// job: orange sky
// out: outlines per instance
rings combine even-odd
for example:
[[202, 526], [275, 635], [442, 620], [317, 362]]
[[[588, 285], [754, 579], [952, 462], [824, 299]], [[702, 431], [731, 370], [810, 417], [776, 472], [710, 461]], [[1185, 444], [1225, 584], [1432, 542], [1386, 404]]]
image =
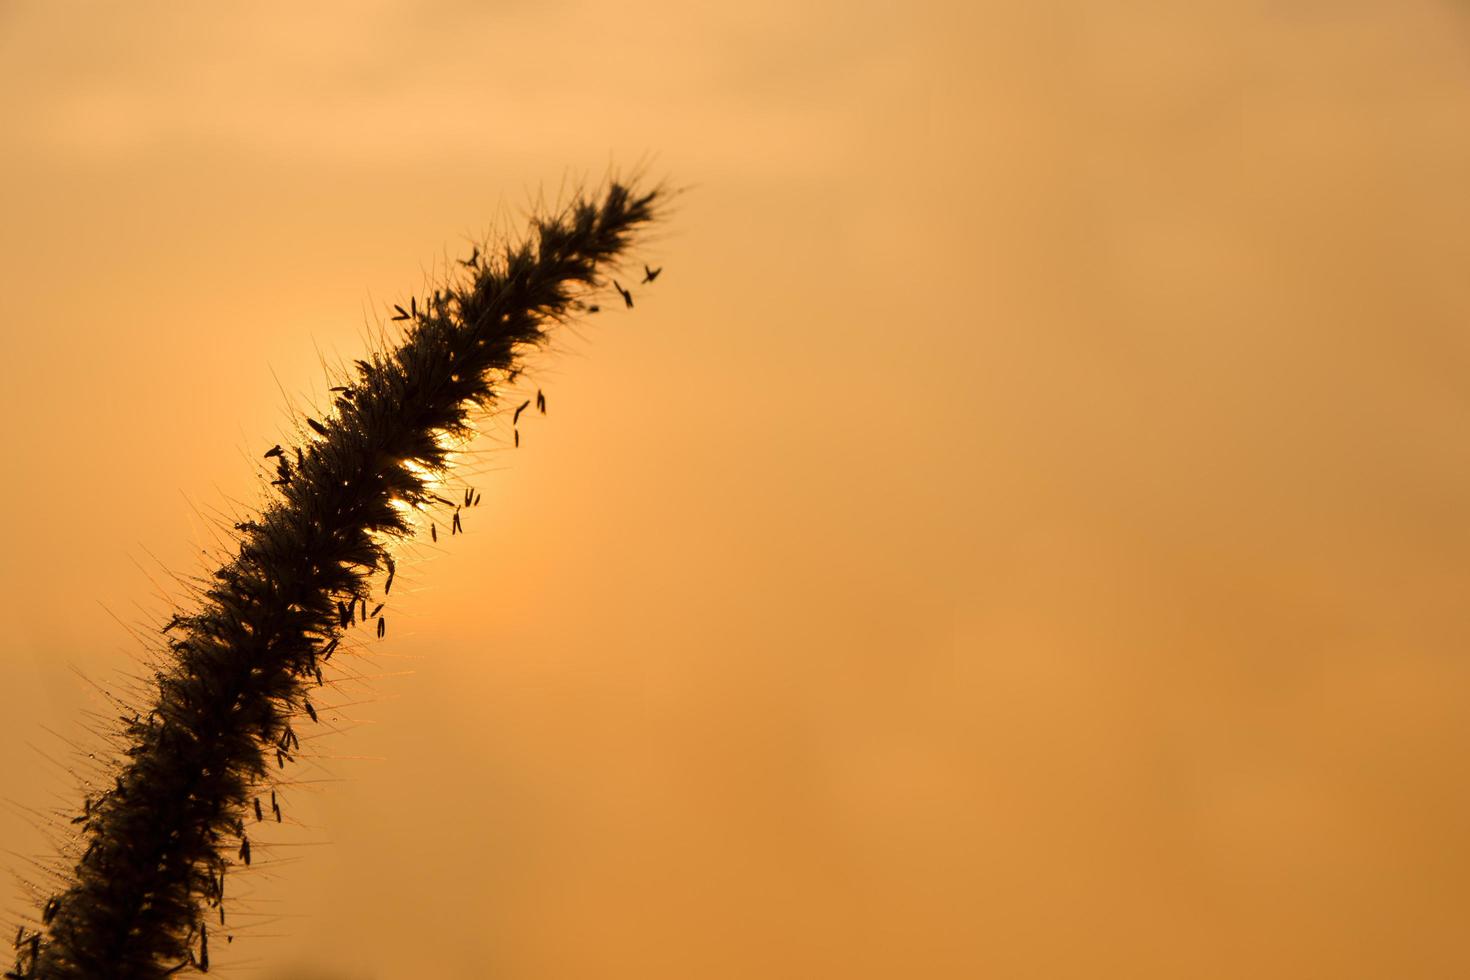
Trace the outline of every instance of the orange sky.
[[[723, 6], [632, 3], [250, 5], [0, 4], [4, 295], [0, 592], [0, 844], [24, 856], [46, 852], [28, 811], [79, 804], [71, 746], [103, 685], [136, 668], [141, 647], [118, 621], [149, 631], [181, 591], [160, 568], [198, 573], [217, 511], [262, 500], [257, 460], [329, 386], [320, 363], [360, 355], [366, 328], [495, 223], [519, 227], [527, 201], [615, 164], [694, 186], [644, 256], [667, 271], [630, 312], [610, 311], [561, 339], [530, 379], [550, 400], [511, 452], [504, 423], [488, 425], [468, 537], [418, 549], [394, 593], [390, 635], [354, 662], [379, 680], [342, 684], [319, 754], [284, 793], [289, 820], [237, 882], [233, 944], [215, 950], [216, 973], [248, 980], [671, 978], [1452, 978], [1470, 973], [1461, 913], [1470, 901], [1467, 508], [1470, 497], [1470, 12], [1450, 0], [937, 4], [757, 2]], [[30, 908], [16, 885], [0, 908]]]

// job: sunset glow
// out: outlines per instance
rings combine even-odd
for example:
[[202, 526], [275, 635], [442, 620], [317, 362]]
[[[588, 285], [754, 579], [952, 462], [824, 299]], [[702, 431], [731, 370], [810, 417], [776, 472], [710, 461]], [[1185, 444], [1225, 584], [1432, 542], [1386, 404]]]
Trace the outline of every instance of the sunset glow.
[[411, 3], [67, 5], [0, 3], [4, 290], [0, 601], [0, 837], [21, 880], [4, 892], [10, 930], [37, 928], [84, 803], [115, 783], [105, 734], [131, 718], [104, 692], [157, 693], [151, 665], [181, 628], [168, 617], [215, 580], [312, 417], [327, 427], [336, 387], [394, 340], [396, 305], [419, 304], [497, 233], [615, 173], [641, 172], [680, 190], [667, 214], [494, 399], [468, 443], [438, 433], [451, 465], [428, 509], [392, 500], [418, 532], [391, 543], [397, 583], [341, 610], [354, 632], [332, 651], [242, 827], [253, 848], [208, 931], [213, 972], [243, 980], [618, 980], [1378, 980], [1470, 976], [1458, 911], [1470, 904], [1470, 790], [1457, 775], [1470, 744], [1470, 619], [1465, 616], [1470, 366], [1470, 7], [1462, 3], [812, 3]]

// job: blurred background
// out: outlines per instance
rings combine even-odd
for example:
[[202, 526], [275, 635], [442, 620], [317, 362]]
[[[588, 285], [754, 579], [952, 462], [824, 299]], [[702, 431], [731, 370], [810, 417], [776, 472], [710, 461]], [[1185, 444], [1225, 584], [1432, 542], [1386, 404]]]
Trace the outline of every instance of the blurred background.
[[[324, 398], [331, 367], [363, 353], [394, 302], [422, 289], [474, 240], [619, 169], [691, 188], [635, 259], [665, 268], [658, 282], [561, 335], [523, 384], [549, 398], [513, 452], [506, 420], [490, 420], [464, 474], [484, 495], [463, 536], [407, 551], [387, 635], [345, 660], [309, 754], [281, 790], [288, 823], [261, 835], [256, 868], [234, 878], [229, 945], [215, 941], [215, 973], [245, 980], [406, 978], [1453, 978], [1470, 972], [1462, 918], [1470, 898], [1470, 710], [1470, 523], [1470, 8], [1451, 0], [951, 3], [588, 3], [90, 4], [0, 1], [1, 333], [0, 844], [24, 881], [80, 803], [91, 717], [115, 716], [100, 693], [139, 671], [144, 644], [220, 543], [218, 528], [265, 499], [260, 454]], [[10, 924], [36, 910], [19, 879], [0, 894]]]

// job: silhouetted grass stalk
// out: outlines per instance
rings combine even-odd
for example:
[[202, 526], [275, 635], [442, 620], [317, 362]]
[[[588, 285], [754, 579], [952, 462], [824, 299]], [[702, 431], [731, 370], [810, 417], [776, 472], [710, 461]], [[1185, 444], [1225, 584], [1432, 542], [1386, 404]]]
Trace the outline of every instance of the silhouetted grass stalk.
[[365, 617], [373, 572], [386, 572], [385, 593], [394, 572], [390, 541], [413, 533], [407, 509], [452, 504], [430, 491], [448, 467], [447, 446], [471, 436], [470, 420], [495, 405], [495, 386], [516, 371], [521, 354], [543, 342], [547, 326], [577, 308], [576, 295], [603, 285], [603, 272], [625, 253], [637, 228], [653, 219], [666, 197], [662, 189], [643, 194], [614, 182], [598, 200], [582, 198], [558, 214], [535, 219], [531, 239], [467, 263], [470, 273], [424, 300], [410, 300], [401, 345], [357, 363], [357, 378], [337, 395], [332, 417], [306, 420], [310, 433], [302, 445], [273, 454], [281, 494], [256, 519], [239, 524], [239, 554], [216, 572], [196, 611], [179, 613], [164, 630], [173, 656], [156, 674], [157, 699], [123, 722], [127, 749], [113, 786], [86, 800], [79, 822], [86, 850], [64, 889], [44, 903], [42, 932], [19, 932], [14, 977], [151, 979], [209, 966], [209, 920], [223, 901], [227, 871], [251, 860], [246, 806], [273, 766], [284, 768], [299, 744], [291, 722], [316, 715], [307, 696], [359, 605]]

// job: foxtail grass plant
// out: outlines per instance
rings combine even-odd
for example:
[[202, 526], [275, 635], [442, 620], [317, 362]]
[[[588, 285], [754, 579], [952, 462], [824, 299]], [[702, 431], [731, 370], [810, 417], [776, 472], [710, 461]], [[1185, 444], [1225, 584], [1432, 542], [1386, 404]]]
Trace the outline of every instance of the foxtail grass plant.
[[15, 938], [16, 960], [7, 978], [148, 980], [210, 969], [212, 938], [217, 955], [229, 877], [251, 862], [251, 832], [262, 813], [262, 786], [291, 764], [299, 746], [298, 728], [317, 720], [310, 696], [348, 627], [371, 617], [381, 638], [395, 571], [394, 544], [418, 532], [414, 511], [436, 512], [451, 533], [459, 528], [459, 510], [476, 500], [451, 501], [440, 495], [454, 448], [473, 436], [473, 423], [499, 408], [497, 393], [517, 377], [524, 355], [544, 344], [551, 326], [597, 308], [586, 301], [611, 280], [629, 307], [633, 296], [613, 279], [639, 231], [660, 215], [669, 193], [612, 182], [602, 191], [535, 218], [525, 240], [479, 249], [434, 293], [395, 306], [400, 341], [356, 362], [351, 382], [335, 388], [331, 415], [304, 419], [300, 444], [268, 450], [276, 491], [257, 516], [237, 524], [238, 554], [220, 567], [198, 597], [164, 625], [165, 656], [149, 683], [149, 698], [120, 716], [122, 752], [103, 789], [87, 797], [74, 819], [80, 858]]

